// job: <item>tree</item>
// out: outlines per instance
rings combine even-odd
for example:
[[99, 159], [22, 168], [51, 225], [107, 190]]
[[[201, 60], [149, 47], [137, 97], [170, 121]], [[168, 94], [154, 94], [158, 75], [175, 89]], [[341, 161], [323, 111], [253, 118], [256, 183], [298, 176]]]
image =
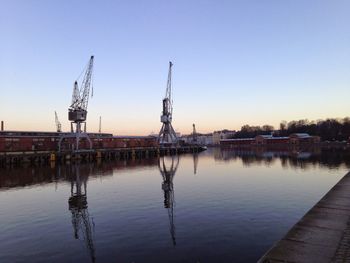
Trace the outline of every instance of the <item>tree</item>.
[[[297, 120], [297, 121], [294, 120], [287, 123], [286, 121], [281, 121], [279, 129], [277, 132], [280, 136], [288, 136], [293, 133], [307, 133], [311, 135], [320, 136], [322, 140], [327, 140], [331, 141], [336, 140], [340, 141], [347, 140], [350, 136], [350, 118], [347, 117], [342, 119], [328, 119], [324, 120], [310, 121], [306, 119]], [[274, 127], [270, 125], [266, 124], [261, 127], [259, 126], [254, 126], [246, 125], [242, 126], [240, 131], [235, 134], [235, 138], [252, 138], [258, 135], [270, 134], [274, 129]]]

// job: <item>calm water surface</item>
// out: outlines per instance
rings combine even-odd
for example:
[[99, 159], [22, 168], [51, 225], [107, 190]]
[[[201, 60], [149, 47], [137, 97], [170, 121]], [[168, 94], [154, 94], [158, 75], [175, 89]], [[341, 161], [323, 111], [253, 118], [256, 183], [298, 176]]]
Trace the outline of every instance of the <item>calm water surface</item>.
[[49, 167], [10, 168], [0, 170], [0, 262], [225, 262], [255, 262], [272, 244], [280, 239], [327, 191], [343, 177], [350, 167], [350, 154], [343, 151], [331, 151], [295, 152], [239, 151], [211, 149], [196, 155], [138, 160], [118, 161], [96, 164], [86, 164]]

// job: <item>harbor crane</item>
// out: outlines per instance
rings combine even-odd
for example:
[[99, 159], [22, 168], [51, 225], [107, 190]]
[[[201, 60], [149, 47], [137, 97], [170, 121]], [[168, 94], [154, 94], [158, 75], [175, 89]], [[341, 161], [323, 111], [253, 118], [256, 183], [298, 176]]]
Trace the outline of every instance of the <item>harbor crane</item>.
[[162, 176], [163, 181], [162, 185], [162, 189], [164, 192], [164, 207], [167, 209], [170, 226], [170, 232], [172, 240], [173, 245], [175, 246], [176, 244], [175, 227], [174, 218], [174, 213], [175, 199], [174, 192], [173, 179], [177, 170], [179, 163], [179, 157], [177, 156], [172, 156], [171, 158], [171, 162], [170, 167], [167, 167], [165, 160], [166, 157], [163, 156], [163, 157], [159, 159], [158, 166], [160, 172]]
[[[93, 91], [92, 76], [93, 70], [94, 56], [91, 56], [89, 61], [86, 67], [84, 75], [80, 85], [79, 84], [77, 79], [74, 83], [71, 105], [68, 110], [68, 118], [71, 123], [71, 134], [66, 135], [61, 137], [59, 143], [59, 151], [61, 151], [61, 145], [62, 141], [66, 138], [75, 138], [76, 142], [74, 146], [74, 151], [79, 151], [79, 141], [84, 138], [88, 141], [91, 149], [92, 149], [92, 143], [86, 131], [86, 124], [88, 103], [90, 95], [90, 89], [91, 91], [91, 96], [93, 95]], [[81, 77], [79, 75], [78, 79]]]
[[82, 133], [82, 124], [84, 124], [84, 132], [86, 132], [86, 125], [87, 111], [90, 89], [92, 90], [92, 96], [93, 94], [92, 76], [94, 56], [91, 56], [86, 69], [80, 88], [77, 81], [74, 82], [74, 85], [72, 97], [72, 102], [69, 108], [68, 117], [71, 122], [71, 132], [74, 132], [74, 125], [75, 127], [75, 133]]
[[162, 102], [163, 102], [163, 109], [162, 114], [160, 119], [162, 123], [163, 123], [160, 131], [159, 134], [158, 140], [161, 147], [169, 147], [176, 146], [178, 141], [176, 133], [172, 125], [172, 114], [173, 110], [172, 91], [172, 69], [173, 63], [169, 61], [169, 67], [167, 83], [166, 91], [165, 96]]
[[61, 132], [62, 131], [61, 127], [61, 123], [58, 118], [57, 112], [55, 110], [55, 118], [56, 130], [57, 132]]

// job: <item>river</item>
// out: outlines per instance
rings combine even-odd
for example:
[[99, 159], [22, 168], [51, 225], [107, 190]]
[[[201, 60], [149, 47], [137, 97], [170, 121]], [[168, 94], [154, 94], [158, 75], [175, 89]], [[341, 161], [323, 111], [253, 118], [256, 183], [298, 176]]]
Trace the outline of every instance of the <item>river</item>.
[[348, 172], [350, 165], [350, 153], [344, 150], [282, 151], [248, 150], [222, 150], [214, 148], [198, 154], [186, 154], [178, 156], [143, 159], [113, 161], [90, 164], [75, 164], [44, 166], [10, 167], [0, 170], [0, 262], [158, 262], [255, 262], [277, 241], [335, 184]]

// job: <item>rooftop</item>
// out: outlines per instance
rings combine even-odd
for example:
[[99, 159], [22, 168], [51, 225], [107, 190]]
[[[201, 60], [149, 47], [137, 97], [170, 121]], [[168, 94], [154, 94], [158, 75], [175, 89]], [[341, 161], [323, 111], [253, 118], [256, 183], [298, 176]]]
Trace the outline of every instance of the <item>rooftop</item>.
[[297, 136], [299, 138], [305, 138], [312, 137], [307, 133], [294, 133], [289, 136]]

